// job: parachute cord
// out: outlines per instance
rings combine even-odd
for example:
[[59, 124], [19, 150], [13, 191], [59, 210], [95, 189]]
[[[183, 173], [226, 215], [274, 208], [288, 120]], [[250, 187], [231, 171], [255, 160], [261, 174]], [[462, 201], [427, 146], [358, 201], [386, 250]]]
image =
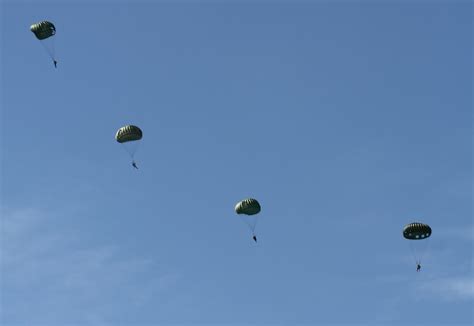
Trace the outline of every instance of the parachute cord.
[[137, 142], [134, 145], [129, 147], [126, 144], [128, 143], [121, 143], [122, 148], [125, 150], [132, 160], [134, 160], [134, 157], [136, 152], [139, 148], [141, 143]]
[[416, 251], [410, 239], [409, 241], [409, 246], [411, 254], [412, 257], [415, 262], [415, 264], [418, 264], [418, 260], [417, 258]]
[[55, 48], [55, 39], [53, 39], [52, 42], [52, 57], [53, 61], [56, 61]]
[[256, 225], [258, 220], [257, 220], [255, 216], [255, 223], [252, 223], [245, 218], [244, 216], [240, 216], [241, 220], [247, 225], [249, 229], [252, 233], [254, 236]]
[[422, 258], [423, 260], [428, 251], [430, 247], [431, 243], [430, 239], [425, 239], [427, 240], [423, 240], [426, 242], [426, 246], [423, 248], [422, 249], [420, 254], [420, 258], [419, 261], [421, 265]]
[[[51, 59], [52, 60], [54, 61], [55, 60], [54, 53], [54, 46], [52, 51], [47, 47], [44, 41], [40, 41], [40, 42], [47, 53]], [[52, 44], [54, 44], [53, 42]]]
[[253, 225], [249, 222], [245, 221], [245, 222], [248, 226], [252, 233], [254, 233], [255, 227], [255, 225]]

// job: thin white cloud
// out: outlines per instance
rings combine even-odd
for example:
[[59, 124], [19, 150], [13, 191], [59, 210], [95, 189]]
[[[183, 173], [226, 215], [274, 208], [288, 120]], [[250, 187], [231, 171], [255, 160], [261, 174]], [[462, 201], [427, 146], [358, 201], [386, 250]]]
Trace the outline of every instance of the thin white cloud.
[[125, 255], [121, 247], [115, 244], [96, 246], [76, 243], [59, 228], [43, 227], [54, 225], [55, 218], [33, 209], [2, 213], [0, 236], [0, 296], [1, 311], [0, 320], [2, 324], [24, 323], [35, 324], [42, 323], [50, 325], [79, 324], [103, 324], [114, 321], [117, 311], [122, 311], [126, 308], [139, 310], [141, 306], [168, 298], [170, 290], [180, 279], [178, 274], [165, 270], [154, 261], [145, 257]]
[[441, 278], [430, 280], [418, 285], [418, 291], [431, 296], [434, 295], [439, 299], [448, 301], [463, 300], [474, 300], [474, 277], [463, 277]]
[[446, 238], [460, 240], [471, 242], [474, 242], [474, 225], [468, 225], [464, 226], [460, 226], [452, 227], [454, 226], [447, 227], [443, 227], [442, 232], [438, 232], [440, 233], [435, 235], [441, 238]]

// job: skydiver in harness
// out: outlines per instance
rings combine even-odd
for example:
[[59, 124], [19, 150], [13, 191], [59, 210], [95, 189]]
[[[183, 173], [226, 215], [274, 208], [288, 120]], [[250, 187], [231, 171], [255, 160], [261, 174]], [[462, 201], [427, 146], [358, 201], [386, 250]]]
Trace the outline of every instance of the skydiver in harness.
[[421, 268], [420, 262], [417, 262], [417, 267], [416, 271], [418, 272], [422, 269]]
[[57, 68], [57, 61], [53, 59], [54, 67]]
[[135, 161], [132, 161], [132, 165], [135, 169], [139, 169], [138, 168]]
[[254, 233], [253, 237], [252, 237], [255, 242], [257, 242], [257, 239], [255, 234]]

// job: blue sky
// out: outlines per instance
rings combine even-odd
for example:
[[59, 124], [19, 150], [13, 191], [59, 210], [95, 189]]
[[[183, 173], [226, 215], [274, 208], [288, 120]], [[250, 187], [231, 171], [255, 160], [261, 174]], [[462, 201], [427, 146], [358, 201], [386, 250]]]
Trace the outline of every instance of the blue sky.
[[[1, 10], [1, 161], [0, 320], [3, 325], [464, 325], [472, 324], [474, 306], [472, 191], [472, 3], [467, 1], [385, 1], [380, 3], [359, 1], [283, 1], [272, 3], [263, 1], [89, 2], [2, 1]], [[427, 222], [434, 229], [421, 273], [416, 273], [408, 244], [400, 232], [405, 224], [415, 221]], [[135, 172], [125, 151], [113, 140], [116, 129], [128, 123], [139, 125], [145, 133], [136, 157], [140, 170]], [[236, 202], [247, 197], [257, 198], [263, 207], [256, 230], [260, 243], [254, 244], [248, 229], [232, 211]], [[59, 69], [55, 69], [43, 48], [28, 29], [31, 23], [48, 19], [56, 24], [55, 46]]]

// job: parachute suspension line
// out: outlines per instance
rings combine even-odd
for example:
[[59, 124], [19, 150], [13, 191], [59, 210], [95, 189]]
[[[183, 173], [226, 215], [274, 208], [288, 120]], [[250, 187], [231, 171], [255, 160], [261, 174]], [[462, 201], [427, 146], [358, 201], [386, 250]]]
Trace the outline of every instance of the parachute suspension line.
[[46, 45], [45, 40], [40, 41], [40, 42], [47, 53], [51, 59], [52, 60], [54, 61], [55, 60], [54, 49], [54, 40], [51, 40], [51, 41], [53, 45], [52, 49], [51, 49]]
[[421, 261], [425, 258], [425, 256], [427, 253], [431, 243], [430, 239], [426, 239], [423, 244], [423, 246], [424, 247], [420, 248], [419, 261], [421, 265]]
[[[256, 227], [257, 221], [256, 217], [242, 216], [240, 216], [241, 220], [246, 224], [252, 233], [254, 233]], [[255, 222], [253, 224], [250, 220], [250, 218], [254, 218], [255, 220]]]
[[134, 160], [134, 153], [131, 151], [127, 150], [127, 147], [124, 146], [124, 147], [126, 151], [132, 160], [133, 158]]
[[133, 161], [135, 154], [138, 149], [140, 145], [140, 142], [136, 141], [132, 142], [126, 143], [123, 143], [121, 144], [123, 149], [124, 149]]
[[411, 254], [412, 257], [416, 265], [417, 263], [418, 265], [418, 261], [416, 251], [413, 243], [411, 242], [413, 241], [409, 241], [409, 247]]
[[414, 260], [416, 264], [421, 264], [429, 248], [431, 243], [430, 239], [426, 239], [422, 241], [409, 241], [409, 246], [412, 257]]
[[55, 46], [55, 38], [53, 38], [52, 41], [52, 52], [53, 60], [56, 61]]

